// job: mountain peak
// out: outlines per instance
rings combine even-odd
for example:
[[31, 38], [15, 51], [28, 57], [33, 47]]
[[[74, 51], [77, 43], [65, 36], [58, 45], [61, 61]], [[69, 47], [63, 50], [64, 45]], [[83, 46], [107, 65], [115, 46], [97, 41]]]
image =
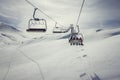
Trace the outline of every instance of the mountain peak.
[[21, 31], [12, 26], [8, 24], [1, 22], [0, 23], [0, 31], [4, 31], [13, 32], [19, 32]]

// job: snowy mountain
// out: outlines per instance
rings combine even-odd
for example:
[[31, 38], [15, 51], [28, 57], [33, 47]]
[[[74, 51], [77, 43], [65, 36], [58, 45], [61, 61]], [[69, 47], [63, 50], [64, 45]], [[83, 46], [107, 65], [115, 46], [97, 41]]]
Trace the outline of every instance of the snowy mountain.
[[[12, 45], [7, 45], [6, 47], [2, 48], [1, 44], [0, 47], [0, 80], [120, 80], [120, 73], [119, 69], [120, 65], [119, 58], [120, 60], [120, 45], [117, 44], [120, 44], [120, 28], [116, 28], [118, 29], [104, 29], [100, 30], [96, 29], [89, 29], [81, 30], [84, 36], [84, 46], [71, 46], [68, 42], [69, 33], [57, 34], [39, 34], [38, 32], [37, 36], [33, 36], [32, 38], [25, 37], [28, 39], [24, 40], [22, 38], [20, 43]], [[0, 32], [0, 40], [4, 42], [5, 38], [7, 40], [11, 40], [16, 42], [20, 41], [15, 39], [21, 39], [16, 37], [20, 36], [19, 34], [15, 33], [12, 35], [7, 33]], [[16, 34], [18, 35], [14, 36]]]
[[1, 45], [6, 44], [14, 43], [20, 41], [22, 41], [20, 40], [25, 38], [25, 37], [20, 30], [17, 29], [7, 24], [0, 22], [0, 44], [3, 44]]
[[0, 30], [1, 32], [5, 31], [12, 32], [19, 32], [21, 31], [15, 28], [14, 27], [2, 22], [0, 22]]

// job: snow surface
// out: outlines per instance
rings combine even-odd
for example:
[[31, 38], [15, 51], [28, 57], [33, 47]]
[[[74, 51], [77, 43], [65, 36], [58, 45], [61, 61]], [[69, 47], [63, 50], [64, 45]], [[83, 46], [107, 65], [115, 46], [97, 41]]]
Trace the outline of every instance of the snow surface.
[[120, 28], [116, 29], [104, 29], [100, 31], [96, 32], [96, 29], [91, 29], [83, 30], [84, 38], [84, 46], [70, 46], [68, 42], [69, 33], [57, 34], [51, 34], [53, 33], [48, 34], [44, 33], [44, 34], [38, 33], [31, 36], [25, 34], [23, 38], [24, 33], [20, 33], [18, 34], [17, 32], [13, 33], [9, 33], [5, 31], [4, 32], [0, 31], [0, 80], [91, 80], [90, 78], [86, 78], [88, 74], [89, 75], [93, 75], [94, 73], [100, 78], [98, 79], [91, 79], [94, 80], [120, 80], [120, 51], [120, 37], [119, 32], [120, 34]]

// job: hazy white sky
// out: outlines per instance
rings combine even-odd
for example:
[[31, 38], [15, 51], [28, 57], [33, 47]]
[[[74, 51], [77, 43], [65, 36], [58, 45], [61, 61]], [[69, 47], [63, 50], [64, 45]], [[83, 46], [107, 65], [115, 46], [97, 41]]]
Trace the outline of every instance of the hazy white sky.
[[[79, 24], [82, 26], [80, 27], [85, 27], [87, 26], [92, 27], [97, 25], [99, 28], [99, 24], [118, 25], [120, 24], [120, 0], [86, 0], [81, 16]], [[28, 0], [30, 1], [43, 11], [53, 18], [61, 24], [67, 26], [70, 24], [75, 24], [82, 1], [83, 0]], [[0, 0], [0, 21], [15, 25], [20, 27], [21, 28], [26, 28], [28, 20], [28, 19], [32, 17], [32, 13], [34, 8], [29, 5], [25, 0]], [[45, 18], [46, 19], [48, 23], [48, 27], [54, 27], [54, 22], [49, 19], [44, 15], [39, 12], [38, 11], [37, 16], [41, 18]]]

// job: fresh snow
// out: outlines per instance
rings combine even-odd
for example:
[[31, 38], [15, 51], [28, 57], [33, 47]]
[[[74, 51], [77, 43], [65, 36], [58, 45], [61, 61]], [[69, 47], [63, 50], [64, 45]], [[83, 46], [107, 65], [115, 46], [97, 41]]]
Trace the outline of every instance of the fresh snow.
[[[120, 55], [120, 44], [120, 38], [119, 31], [120, 33], [120, 28], [116, 29], [103, 29], [97, 32], [96, 33], [96, 29], [93, 29], [81, 30], [84, 35], [84, 46], [71, 46], [68, 42], [69, 33], [58, 34], [48, 33], [50, 34], [42, 33], [38, 33], [31, 36], [32, 33], [28, 34], [22, 33], [16, 33], [18, 32], [12, 33], [4, 32], [0, 31], [0, 80], [120, 80], [120, 69], [119, 71], [120, 65], [120, 61], [119, 63]], [[97, 78], [91, 78], [95, 76], [97, 76]]]

